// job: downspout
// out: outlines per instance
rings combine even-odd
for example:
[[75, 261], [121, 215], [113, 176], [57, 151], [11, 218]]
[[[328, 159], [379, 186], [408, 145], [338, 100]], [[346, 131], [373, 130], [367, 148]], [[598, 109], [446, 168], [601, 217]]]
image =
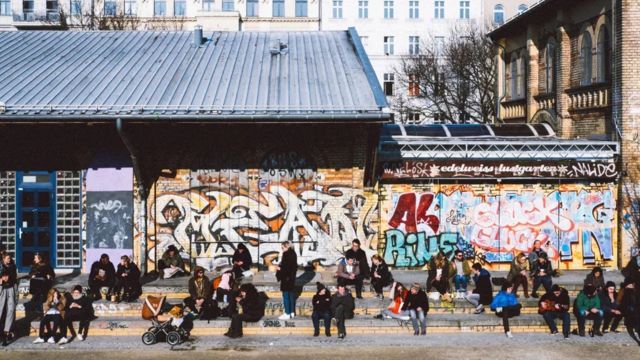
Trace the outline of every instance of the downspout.
[[121, 118], [116, 118], [116, 128], [119, 136], [129, 153], [132, 162], [134, 173], [138, 181], [138, 193], [141, 200], [141, 204], [138, 223], [139, 222], [141, 235], [139, 252], [140, 252], [139, 266], [142, 274], [146, 274], [147, 270], [146, 261], [147, 263], [146, 256], [147, 230], [146, 222], [147, 202], [147, 193], [139, 162], [139, 160], [135, 154], [134, 147], [132, 143], [123, 130], [123, 122]]

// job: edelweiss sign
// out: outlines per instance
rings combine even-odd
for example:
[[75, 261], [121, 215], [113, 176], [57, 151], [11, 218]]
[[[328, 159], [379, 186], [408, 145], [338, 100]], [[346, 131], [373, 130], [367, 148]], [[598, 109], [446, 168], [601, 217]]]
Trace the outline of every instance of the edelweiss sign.
[[406, 161], [402, 162], [386, 162], [382, 164], [382, 179], [408, 179], [453, 178], [555, 178], [578, 179], [603, 179], [614, 180], [618, 175], [616, 164], [607, 162], [573, 161], [559, 161], [551, 164], [539, 162], [477, 161], [444, 162], [440, 161]]

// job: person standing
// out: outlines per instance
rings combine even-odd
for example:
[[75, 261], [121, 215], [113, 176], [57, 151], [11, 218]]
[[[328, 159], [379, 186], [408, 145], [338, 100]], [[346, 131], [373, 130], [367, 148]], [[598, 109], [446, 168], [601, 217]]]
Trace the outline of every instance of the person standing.
[[519, 316], [522, 307], [513, 293], [513, 284], [507, 281], [505, 281], [502, 286], [501, 291], [496, 295], [491, 304], [491, 310], [495, 312], [497, 316], [502, 318], [505, 335], [509, 338], [513, 337], [510, 331], [509, 318]]
[[55, 279], [55, 274], [51, 266], [44, 261], [43, 257], [39, 254], [34, 255], [33, 263], [30, 269], [29, 276], [29, 291], [32, 296], [28, 307], [35, 309], [38, 313], [42, 313], [42, 306], [49, 290], [52, 286]]
[[365, 251], [361, 249], [361, 242], [357, 239], [352, 240], [352, 246], [345, 254], [345, 258], [353, 258], [357, 261], [359, 268], [360, 273], [360, 277], [364, 280], [370, 279], [371, 275], [370, 274], [370, 269]]
[[382, 300], [384, 297], [383, 292], [383, 288], [392, 284], [393, 282], [393, 277], [390, 271], [388, 266], [382, 257], [376, 254], [372, 256], [371, 279], [371, 283], [373, 287], [376, 294], [376, 297]]
[[102, 300], [101, 287], [107, 287], [108, 291], [106, 297], [109, 299], [115, 283], [115, 269], [107, 254], [102, 254], [99, 260], [92, 264], [89, 276], [89, 281], [90, 295], [93, 300]]
[[142, 290], [140, 282], [140, 271], [136, 264], [135, 265], [127, 255], [122, 256], [116, 272], [116, 284], [114, 290], [114, 294], [121, 300], [127, 302], [132, 302], [137, 300], [142, 293]]
[[2, 343], [5, 347], [9, 342], [13, 340], [14, 336], [11, 331], [15, 319], [16, 303], [16, 299], [17, 271], [16, 266], [12, 259], [11, 255], [7, 252], [3, 251], [0, 255], [1, 259], [0, 264], [0, 318], [4, 315], [3, 334], [3, 339]]
[[549, 328], [552, 335], [559, 333], [554, 319], [562, 319], [562, 332], [565, 339], [569, 337], [570, 325], [570, 316], [568, 311], [570, 307], [570, 299], [567, 290], [556, 284], [552, 286], [551, 292], [549, 292], [543, 295], [538, 302], [539, 312], [543, 317]]
[[484, 306], [491, 304], [493, 297], [493, 287], [491, 281], [491, 274], [485, 269], [484, 269], [480, 263], [475, 263], [472, 267], [474, 284], [475, 282], [475, 287], [473, 291], [469, 291], [465, 297], [466, 300], [476, 307], [474, 314], [479, 314], [485, 311]]
[[[415, 336], [420, 335], [426, 335], [426, 328], [427, 322], [426, 317], [429, 310], [429, 305], [427, 296], [418, 283], [414, 283], [407, 297], [407, 300], [404, 305], [404, 309], [408, 311], [411, 318]], [[418, 325], [418, 319], [420, 322]]]
[[284, 313], [278, 318], [281, 320], [287, 320], [295, 317], [296, 301], [295, 284], [297, 269], [297, 255], [289, 242], [286, 241], [281, 244], [282, 252], [282, 257], [279, 265], [277, 268], [276, 277], [280, 284], [280, 288], [283, 297]]
[[331, 320], [332, 316], [331, 307], [331, 295], [328, 289], [327, 290], [323, 283], [317, 282], [317, 291], [312, 300], [313, 311], [312, 314], [312, 320], [314, 328], [314, 332], [313, 336], [315, 337], [319, 336], [320, 332], [319, 323], [320, 319], [324, 320], [325, 334], [327, 337], [331, 337]]
[[331, 305], [333, 316], [336, 320], [338, 331], [338, 339], [344, 339], [346, 335], [346, 327], [345, 323], [346, 319], [352, 319], [354, 316], [354, 311], [355, 305], [354, 300], [350, 292], [346, 288], [344, 284], [339, 284], [336, 293], [332, 295], [332, 301]]

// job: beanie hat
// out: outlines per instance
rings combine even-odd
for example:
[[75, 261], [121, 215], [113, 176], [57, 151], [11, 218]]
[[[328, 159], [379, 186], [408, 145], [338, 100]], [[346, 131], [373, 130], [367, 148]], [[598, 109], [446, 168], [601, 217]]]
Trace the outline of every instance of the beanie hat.
[[320, 282], [316, 282], [317, 291], [318, 293], [322, 290], [326, 288], [325, 285]]

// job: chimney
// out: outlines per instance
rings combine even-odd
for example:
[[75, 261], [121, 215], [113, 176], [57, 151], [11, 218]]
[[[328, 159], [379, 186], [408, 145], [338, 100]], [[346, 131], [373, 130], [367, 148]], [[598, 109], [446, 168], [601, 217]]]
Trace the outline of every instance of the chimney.
[[203, 30], [201, 25], [197, 25], [194, 27], [193, 34], [193, 43], [195, 47], [200, 47], [203, 43]]

